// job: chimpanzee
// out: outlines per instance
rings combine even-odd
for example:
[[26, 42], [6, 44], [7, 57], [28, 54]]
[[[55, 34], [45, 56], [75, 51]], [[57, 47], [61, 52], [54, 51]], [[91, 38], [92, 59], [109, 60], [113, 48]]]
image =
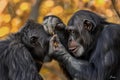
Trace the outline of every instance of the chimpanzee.
[[[120, 36], [120, 25], [118, 24], [110, 23], [106, 21], [105, 20], [105, 19], [94, 13], [90, 11], [84, 10], [79, 10], [81, 11], [77, 11], [71, 18], [68, 23], [68, 27], [67, 29], [69, 33], [68, 46], [70, 51], [73, 53], [74, 57], [70, 55], [69, 53], [64, 47], [59, 40], [60, 39], [56, 36], [53, 36], [50, 41], [49, 46], [50, 44], [49, 55], [56, 60], [61, 64], [63, 64], [65, 69], [66, 69], [68, 77], [71, 80], [120, 80], [120, 60], [119, 62], [120, 54]], [[86, 59], [88, 60], [79, 59], [81, 58], [77, 59], [75, 57], [79, 57], [84, 56], [88, 56]], [[56, 41], [58, 44], [56, 47], [54, 44]]]
[[[111, 23], [106, 22], [104, 17], [103, 19], [101, 16], [100, 16], [92, 12], [85, 10], [81, 10], [77, 12], [76, 12], [69, 21], [68, 24], [68, 29], [67, 29], [70, 34], [68, 42], [68, 46], [70, 51], [71, 51], [73, 56], [79, 59], [82, 59], [89, 60], [89, 59], [91, 56], [92, 50], [93, 52], [97, 43], [97, 40], [100, 34], [104, 27], [103, 26], [103, 25], [104, 23], [106, 27], [106, 25]], [[96, 29], [96, 26], [102, 26], [102, 27], [97, 27]], [[74, 39], [76, 40], [73, 40]]]
[[[7, 39], [3, 40], [0, 41], [0, 80], [43, 80], [41, 76], [39, 75], [39, 71], [42, 65], [43, 60], [46, 55], [47, 55], [49, 39], [49, 34], [47, 34], [44, 30], [43, 26], [40, 24], [36, 23], [31, 20], [28, 20], [21, 30], [16, 33], [10, 35]], [[42, 64], [38, 64], [38, 62], [40, 63]]]
[[[45, 16], [43, 20], [43, 23], [44, 29], [49, 35], [54, 36], [52, 35], [57, 34], [59, 37], [60, 41], [67, 50], [69, 51], [68, 48], [68, 36], [69, 38], [68, 33], [66, 30], [66, 26], [60, 18], [54, 15], [47, 15], [49, 16]], [[44, 62], [49, 62], [53, 59], [47, 55], [44, 60]]]
[[67, 50], [68, 48], [67, 44], [68, 40], [68, 36], [69, 38], [68, 33], [66, 30], [66, 26], [60, 18], [54, 15], [47, 15], [49, 16], [45, 16], [43, 21], [43, 25], [46, 32], [49, 34], [54, 35], [52, 34], [57, 34], [58, 35], [61, 42], [65, 47]]

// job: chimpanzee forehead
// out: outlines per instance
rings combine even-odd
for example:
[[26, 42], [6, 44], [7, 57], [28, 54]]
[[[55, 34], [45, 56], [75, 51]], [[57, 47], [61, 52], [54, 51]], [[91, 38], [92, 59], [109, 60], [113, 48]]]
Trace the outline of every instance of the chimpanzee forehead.
[[44, 35], [45, 37], [47, 34], [44, 29], [43, 26], [39, 25], [41, 26], [36, 25], [38, 26], [31, 26], [33, 27], [28, 30], [28, 34], [33, 35], [40, 36]]
[[98, 24], [106, 20], [104, 19], [106, 18], [103, 18], [95, 13], [94, 13], [90, 11], [84, 10], [80, 10], [75, 13], [74, 14], [71, 18], [68, 23], [68, 25], [79, 25], [77, 24], [82, 25], [84, 21], [85, 20], [89, 20], [95, 23], [96, 24]]
[[30, 21], [28, 20], [23, 26], [20, 30], [20, 32], [26, 32], [30, 30], [37, 29], [41, 28], [43, 26], [41, 24], [33, 22], [34, 21]]
[[26, 33], [24, 34], [31, 36], [37, 35], [35, 36], [39, 35], [38, 36], [40, 35], [43, 36], [41, 35], [46, 35], [48, 33], [45, 33], [45, 31], [42, 25], [38, 23], [31, 21], [30, 21], [26, 22], [26, 24], [22, 27], [24, 28], [21, 28], [20, 32], [22, 33]]

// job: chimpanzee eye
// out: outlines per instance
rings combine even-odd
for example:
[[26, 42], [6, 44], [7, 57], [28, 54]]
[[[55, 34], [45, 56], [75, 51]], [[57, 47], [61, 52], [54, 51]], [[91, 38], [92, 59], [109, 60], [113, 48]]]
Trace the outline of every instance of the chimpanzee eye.
[[72, 30], [69, 30], [70, 35], [71, 34], [72, 34], [76, 33]]
[[89, 31], [91, 31], [93, 27], [93, 26], [92, 22], [91, 22], [87, 20], [85, 20], [84, 23], [84, 28]]
[[30, 43], [36, 43], [38, 39], [38, 37], [34, 36], [32, 38], [31, 36]]

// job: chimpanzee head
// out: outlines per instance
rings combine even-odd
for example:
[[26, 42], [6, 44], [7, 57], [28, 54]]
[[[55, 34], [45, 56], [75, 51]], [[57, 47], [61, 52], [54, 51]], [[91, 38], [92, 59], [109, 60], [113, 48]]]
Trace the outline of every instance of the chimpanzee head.
[[65, 25], [62, 20], [58, 17], [54, 15], [47, 15], [49, 16], [45, 16], [43, 20], [43, 23], [45, 31], [50, 34], [53, 35], [53, 33], [58, 34], [59, 34], [59, 32], [65, 28]]
[[102, 27], [101, 24], [105, 22], [105, 20], [96, 14], [92, 12], [84, 10], [79, 10], [81, 11], [76, 12], [71, 18], [68, 23], [68, 28], [67, 28], [69, 33], [69, 37], [68, 44], [69, 49], [72, 53], [74, 56], [78, 57], [82, 56], [84, 52], [86, 52], [93, 44], [94, 46], [94, 43], [97, 39], [97, 37], [101, 31]]
[[28, 20], [26, 24], [24, 26], [26, 27], [23, 27], [20, 31], [20, 32], [22, 35], [22, 43], [25, 44], [25, 45], [31, 53], [31, 54], [33, 57], [34, 58], [37, 60], [43, 61], [44, 58], [47, 53], [49, 45], [48, 43], [49, 41], [49, 36], [50, 38], [49, 34], [47, 34], [44, 30], [43, 26], [40, 24], [36, 23], [31, 20]]

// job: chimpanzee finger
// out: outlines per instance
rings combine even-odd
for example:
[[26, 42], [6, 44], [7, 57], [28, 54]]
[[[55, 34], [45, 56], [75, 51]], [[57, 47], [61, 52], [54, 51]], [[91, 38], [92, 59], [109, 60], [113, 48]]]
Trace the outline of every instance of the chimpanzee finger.
[[48, 28], [48, 24], [46, 23], [48, 23], [48, 19], [45, 19], [43, 22], [43, 26], [46, 32], [49, 32]]
[[54, 21], [55, 18], [51, 17], [46, 17], [43, 22], [44, 28], [46, 31], [47, 33], [48, 31], [48, 33], [53, 35], [54, 34], [54, 30], [56, 23]]

